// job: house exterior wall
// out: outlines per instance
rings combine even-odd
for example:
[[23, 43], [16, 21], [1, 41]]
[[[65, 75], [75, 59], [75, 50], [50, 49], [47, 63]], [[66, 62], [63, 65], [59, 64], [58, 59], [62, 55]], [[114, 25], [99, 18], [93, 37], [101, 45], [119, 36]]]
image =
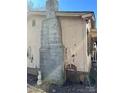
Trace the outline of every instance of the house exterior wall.
[[[27, 58], [27, 62], [28, 60], [27, 64], [29, 68], [34, 68], [39, 67], [39, 51], [41, 40], [40, 42], [41, 38], [40, 36], [41, 36], [42, 22], [44, 18], [44, 16], [29, 16], [27, 22], [27, 50], [28, 50], [30, 46], [31, 50], [31, 56], [33, 56], [33, 61], [31, 62], [30, 58]], [[35, 26], [32, 26], [32, 21], [35, 20]]]
[[[86, 21], [82, 21], [81, 17], [75, 17], [77, 16], [71, 17], [70, 16], [66, 17], [61, 16], [59, 19], [61, 25], [62, 33], [62, 38], [63, 44], [65, 49], [67, 49], [67, 52], [65, 56], [66, 57], [65, 62], [66, 65], [70, 64], [74, 64], [77, 68], [78, 71], [82, 71], [87, 72], [88, 70], [88, 69], [84, 67], [88, 67], [88, 64], [90, 64], [90, 60], [88, 59], [91, 58], [87, 56], [87, 35], [86, 31], [87, 31]], [[39, 55], [40, 55], [39, 52], [41, 41], [40, 42], [41, 38], [42, 21], [44, 20], [45, 16], [37, 15], [32, 15], [28, 17], [27, 26], [27, 48], [31, 47], [31, 56], [33, 56], [33, 60], [32, 63], [30, 58], [27, 58], [28, 63], [27, 64], [29, 68], [39, 68], [40, 63], [39, 60], [40, 60]], [[33, 19], [36, 22], [34, 27], [32, 27], [32, 23]], [[73, 57], [71, 56], [76, 55]], [[89, 60], [89, 62], [86, 61]]]
[[[62, 30], [62, 35], [64, 47], [67, 49], [67, 60], [65, 60], [66, 64], [65, 62], [66, 65], [71, 64], [75, 65], [76, 66], [78, 71], [82, 71], [84, 70], [83, 55], [83, 38], [84, 40], [83, 34], [83, 30], [82, 21], [80, 17], [60, 17], [61, 26]], [[73, 57], [71, 56], [76, 55]]]

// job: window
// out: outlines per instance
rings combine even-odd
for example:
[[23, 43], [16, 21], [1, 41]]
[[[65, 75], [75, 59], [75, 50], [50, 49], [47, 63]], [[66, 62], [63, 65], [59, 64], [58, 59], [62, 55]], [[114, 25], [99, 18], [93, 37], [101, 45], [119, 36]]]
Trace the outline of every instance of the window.
[[32, 26], [33, 28], [36, 24], [35, 20], [32, 20]]

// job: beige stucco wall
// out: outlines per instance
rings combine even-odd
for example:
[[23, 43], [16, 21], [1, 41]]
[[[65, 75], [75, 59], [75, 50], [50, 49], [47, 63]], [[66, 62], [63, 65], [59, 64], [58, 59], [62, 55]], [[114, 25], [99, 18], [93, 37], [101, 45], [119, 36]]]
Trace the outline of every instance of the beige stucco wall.
[[[43, 18], [44, 19], [43, 15], [42, 17], [37, 15], [33, 16], [29, 16], [27, 22], [27, 48], [31, 47], [31, 55], [33, 55], [33, 61], [31, 64], [30, 59], [26, 59], [29, 61], [27, 63], [28, 67], [33, 67], [34, 68], [39, 66], [39, 55], [40, 41], [41, 37], [40, 39], [41, 33], [42, 25], [41, 27], [42, 23]], [[32, 26], [32, 20], [35, 20], [36, 24], [33, 28]]]
[[[82, 21], [80, 17], [60, 17], [62, 32], [63, 43], [65, 48], [67, 48], [67, 56], [68, 54], [67, 59], [67, 64], [74, 64], [80, 72], [81, 71], [84, 69], [83, 62], [83, 30]], [[72, 56], [74, 53], [75, 57], [73, 58]], [[74, 58], [74, 63], [73, 61]]]
[[[67, 48], [67, 60], [64, 61], [68, 64], [74, 64], [77, 68], [78, 71], [84, 71], [86, 70], [85, 65], [86, 67], [89, 63], [86, 61], [90, 59], [87, 56], [87, 47], [86, 43], [87, 45], [86, 37], [87, 39], [86, 34], [86, 22], [81, 20], [81, 17], [73, 17], [67, 16], [69, 17], [59, 17], [60, 22], [62, 30], [62, 37], [63, 43], [65, 48]], [[39, 15], [32, 16], [32, 15], [28, 17], [27, 28], [27, 36], [28, 34], [27, 38], [28, 44], [27, 43], [28, 48], [30, 46], [32, 50], [32, 54], [34, 59], [35, 60], [31, 63], [29, 59], [28, 60], [28, 67], [30, 67], [34, 68], [39, 67], [39, 53], [41, 34], [42, 21], [44, 18], [44, 16], [37, 16]], [[36, 22], [36, 26], [34, 27], [32, 27], [32, 20], [34, 20], [34, 18]], [[72, 55], [74, 54], [75, 55], [74, 59], [74, 63], [73, 60]]]

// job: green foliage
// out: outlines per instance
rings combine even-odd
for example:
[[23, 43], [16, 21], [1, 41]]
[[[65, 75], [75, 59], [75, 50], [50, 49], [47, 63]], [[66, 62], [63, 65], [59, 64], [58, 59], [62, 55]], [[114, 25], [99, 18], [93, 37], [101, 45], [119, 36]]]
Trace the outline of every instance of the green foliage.
[[96, 86], [97, 82], [97, 72], [92, 68], [89, 75], [91, 85]]

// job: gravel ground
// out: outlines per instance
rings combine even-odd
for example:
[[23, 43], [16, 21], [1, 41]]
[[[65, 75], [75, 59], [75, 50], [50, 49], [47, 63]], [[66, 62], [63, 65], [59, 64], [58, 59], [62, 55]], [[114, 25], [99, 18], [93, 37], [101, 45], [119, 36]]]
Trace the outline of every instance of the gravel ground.
[[37, 76], [31, 74], [27, 74], [27, 83], [34, 86], [35, 84], [36, 86], [37, 80]]
[[62, 86], [54, 85], [50, 85], [44, 84], [40, 86], [36, 86], [37, 77], [32, 75], [29, 75], [28, 73], [27, 77], [28, 81], [27, 79], [28, 87], [27, 85], [28, 91], [28, 93], [97, 93], [95, 88], [92, 87], [92, 88], [85, 87], [84, 89], [83, 85], [79, 84], [77, 84], [67, 83]]
[[75, 84], [73, 85], [64, 86], [60, 86], [52, 85], [49, 89], [49, 93], [96, 93], [95, 89], [93, 88], [88, 89], [90, 88], [83, 88], [82, 85], [79, 85]]
[[27, 92], [30, 93], [46, 93], [44, 90], [35, 88], [35, 87], [28, 84], [27, 87]]

